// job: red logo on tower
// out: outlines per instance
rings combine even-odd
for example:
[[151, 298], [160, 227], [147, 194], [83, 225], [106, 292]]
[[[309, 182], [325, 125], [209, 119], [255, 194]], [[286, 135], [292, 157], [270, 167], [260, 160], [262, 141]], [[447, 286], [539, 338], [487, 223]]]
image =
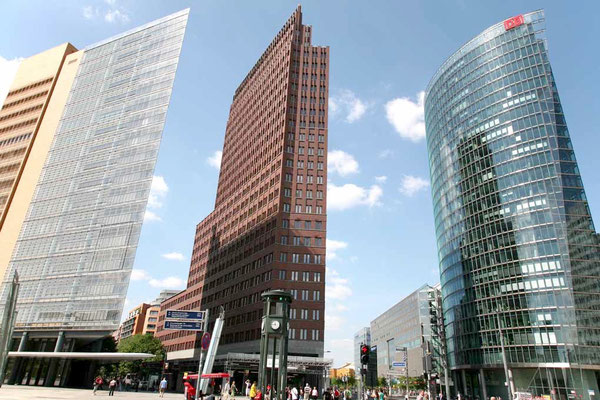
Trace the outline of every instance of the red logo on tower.
[[505, 30], [509, 30], [521, 25], [525, 22], [524, 21], [523, 15], [519, 15], [508, 19], [504, 21], [504, 24]]

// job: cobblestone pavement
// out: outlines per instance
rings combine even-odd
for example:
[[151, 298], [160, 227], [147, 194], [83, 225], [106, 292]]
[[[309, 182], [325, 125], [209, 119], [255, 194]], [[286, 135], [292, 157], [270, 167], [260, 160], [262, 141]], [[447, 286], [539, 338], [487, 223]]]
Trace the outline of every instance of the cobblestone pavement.
[[[117, 400], [120, 399], [133, 400], [160, 399], [158, 393], [144, 392], [115, 392], [114, 397], [108, 397], [108, 390], [99, 390], [94, 397], [91, 389], [75, 389], [22, 386], [3, 385], [0, 389], [0, 400], [62, 400], [113, 399]], [[164, 399], [173, 400], [184, 400], [183, 394], [179, 393], [165, 393]]]

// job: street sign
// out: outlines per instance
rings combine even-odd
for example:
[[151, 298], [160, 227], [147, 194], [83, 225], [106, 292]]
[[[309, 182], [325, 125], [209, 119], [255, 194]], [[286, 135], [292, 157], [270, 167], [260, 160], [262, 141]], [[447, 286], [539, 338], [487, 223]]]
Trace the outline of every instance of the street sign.
[[188, 320], [191, 321], [203, 321], [205, 318], [205, 311], [197, 311], [175, 310], [166, 310], [166, 319]]
[[198, 322], [194, 321], [187, 322], [183, 321], [171, 321], [167, 320], [164, 325], [164, 329], [173, 330], [183, 330], [200, 331], [204, 330], [204, 324], [202, 321]]
[[406, 351], [406, 347], [396, 347], [395, 351], [398, 352], [404, 352]]
[[404, 362], [395, 362], [391, 364], [393, 365], [391, 366], [396, 367], [406, 367], [406, 363]]
[[210, 344], [211, 336], [209, 332], [205, 332], [202, 337], [201, 340], [201, 346], [202, 350], [207, 350]]
[[370, 349], [373, 353], [374, 352], [377, 350], [377, 346], [375, 345], [373, 347], [372, 345]]

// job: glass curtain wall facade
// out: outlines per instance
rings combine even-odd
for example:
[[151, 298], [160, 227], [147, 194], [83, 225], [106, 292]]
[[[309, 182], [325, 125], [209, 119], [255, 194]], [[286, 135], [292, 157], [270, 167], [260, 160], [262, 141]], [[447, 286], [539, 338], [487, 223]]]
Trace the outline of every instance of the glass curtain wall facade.
[[112, 332], [119, 324], [141, 228], [188, 16], [188, 9], [85, 49], [60, 122], [38, 183], [9, 266], [10, 272], [4, 280], [9, 280], [15, 270], [19, 273], [21, 284], [16, 325], [18, 331], [87, 331]]
[[428, 86], [425, 99], [425, 117], [449, 363], [459, 392], [470, 396], [506, 393], [500, 338], [502, 334], [512, 389], [564, 398], [575, 393], [589, 399], [591, 390], [598, 394], [598, 370], [600, 361], [600, 246], [592, 220], [548, 56], [543, 11], [537, 11], [515, 17], [492, 26], [463, 46], [442, 65]]

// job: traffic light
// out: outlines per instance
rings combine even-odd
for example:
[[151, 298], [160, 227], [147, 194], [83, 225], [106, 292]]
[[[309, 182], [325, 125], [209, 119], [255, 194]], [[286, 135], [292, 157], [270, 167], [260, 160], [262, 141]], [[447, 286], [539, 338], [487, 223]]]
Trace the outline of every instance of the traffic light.
[[362, 366], [363, 365], [367, 365], [369, 362], [369, 352], [370, 350], [368, 346], [364, 344], [362, 344], [360, 348], [360, 352], [361, 356], [360, 358]]

